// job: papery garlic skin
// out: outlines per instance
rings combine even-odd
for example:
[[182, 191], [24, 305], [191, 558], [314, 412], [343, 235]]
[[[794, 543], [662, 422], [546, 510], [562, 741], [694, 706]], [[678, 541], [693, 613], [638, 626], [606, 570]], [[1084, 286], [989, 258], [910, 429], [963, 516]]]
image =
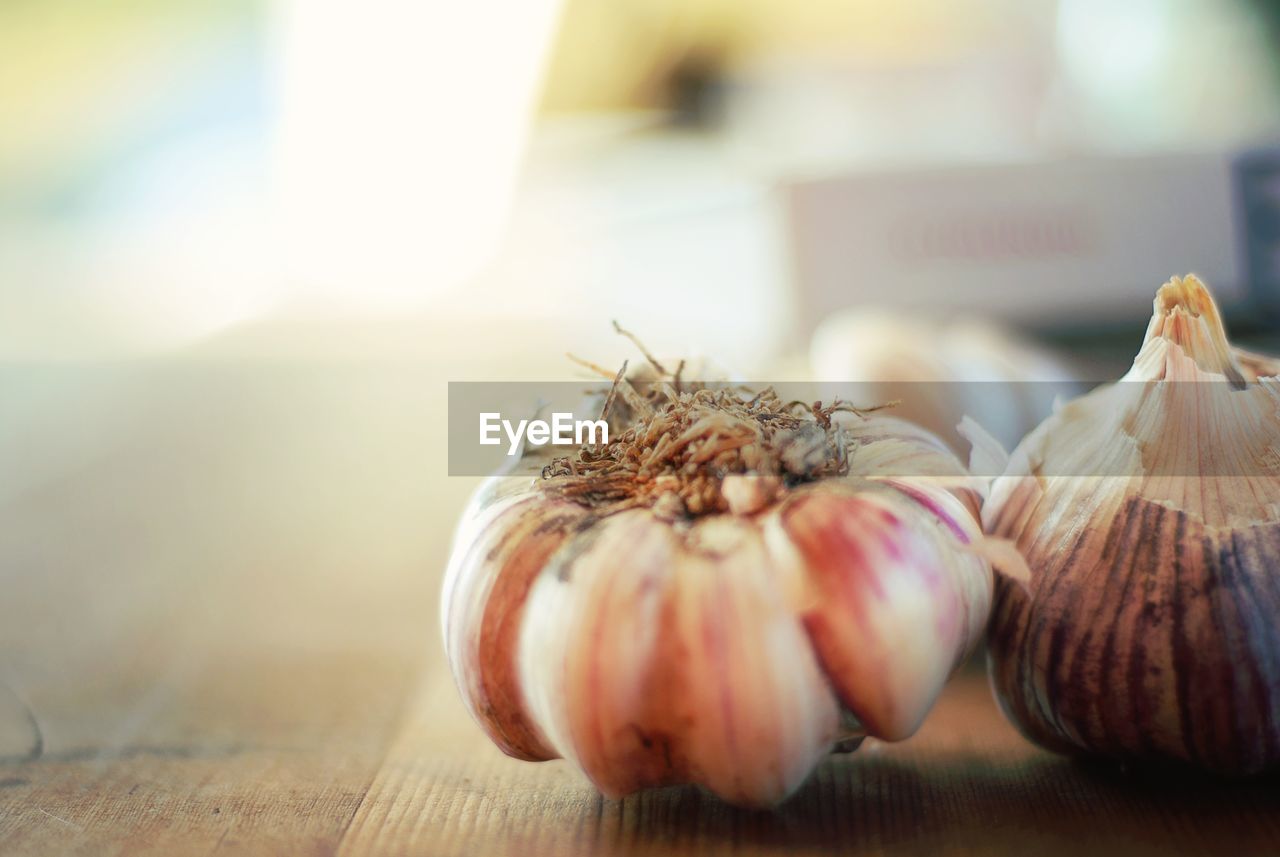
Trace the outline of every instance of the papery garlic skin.
[[992, 684], [1004, 712], [1028, 737], [1054, 750], [1126, 759], [1173, 760], [1232, 775], [1274, 769], [1280, 761], [1280, 390], [1274, 362], [1230, 349], [1213, 301], [1198, 279], [1172, 280], [1160, 290], [1145, 343], [1125, 379], [1067, 404], [1028, 436], [1014, 453], [1008, 473], [994, 483], [983, 515], [989, 533], [1016, 540], [1032, 572], [1029, 584], [998, 578], [989, 643]]
[[934, 437], [892, 418], [873, 416], [849, 421], [850, 442], [857, 445], [849, 475], [795, 486], [761, 504], [740, 500], [741, 513], [707, 514], [673, 524], [656, 505], [597, 517], [583, 505], [546, 498], [541, 480], [506, 478], [483, 488], [464, 518], [446, 579], [442, 618], [450, 663], [471, 713], [505, 752], [523, 759], [567, 758], [609, 797], [667, 784], [699, 783], [732, 803], [771, 805], [791, 794], [837, 743], [870, 735], [894, 741], [915, 732], [946, 679], [981, 635], [990, 607], [992, 576], [988, 563], [972, 548], [982, 540], [975, 493], [962, 485], [968, 474]]

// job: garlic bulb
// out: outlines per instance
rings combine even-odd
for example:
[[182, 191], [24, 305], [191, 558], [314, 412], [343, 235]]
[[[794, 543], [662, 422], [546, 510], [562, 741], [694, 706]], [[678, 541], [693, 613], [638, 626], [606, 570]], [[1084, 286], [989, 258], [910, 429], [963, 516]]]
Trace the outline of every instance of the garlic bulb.
[[664, 784], [699, 783], [731, 802], [767, 806], [791, 794], [823, 756], [869, 735], [895, 741], [915, 732], [946, 679], [986, 626], [992, 571], [978, 549], [977, 497], [962, 466], [934, 437], [894, 418], [784, 403], [768, 390], [751, 398], [735, 390], [683, 385], [666, 373], [645, 395], [623, 380], [609, 398], [626, 418], [603, 444], [552, 461], [537, 475], [490, 480], [463, 516], [446, 577], [442, 617], [449, 662], [470, 711], [502, 750], [526, 761], [566, 757], [609, 797]]
[[[876, 385], [866, 393], [877, 400], [901, 400], [896, 415], [918, 423], [957, 449], [965, 447], [955, 428], [966, 414], [973, 418], [1007, 447], [1016, 443], [1049, 412], [1056, 397], [1080, 392], [1073, 372], [1055, 354], [993, 323], [973, 318], [939, 322], [886, 310], [861, 309], [832, 316], [815, 331], [810, 348], [810, 361], [815, 375], [824, 381]], [[855, 405], [870, 405], [856, 393], [849, 393]]]
[[992, 684], [1007, 716], [1031, 739], [1053, 749], [1119, 758], [1178, 760], [1225, 773], [1255, 773], [1280, 763], [1280, 385], [1275, 378], [1280, 364], [1230, 348], [1215, 305], [1202, 283], [1190, 275], [1161, 287], [1143, 346], [1122, 382], [1098, 389], [1062, 408], [1027, 437], [1015, 452], [1005, 476], [996, 480], [983, 515], [989, 532], [1015, 539], [1030, 568], [1025, 584], [999, 579], [989, 641]]

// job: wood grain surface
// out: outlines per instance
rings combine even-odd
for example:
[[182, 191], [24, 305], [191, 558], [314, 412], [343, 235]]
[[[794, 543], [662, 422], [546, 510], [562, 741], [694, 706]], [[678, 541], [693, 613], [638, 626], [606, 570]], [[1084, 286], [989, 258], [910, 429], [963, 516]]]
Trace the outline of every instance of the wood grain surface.
[[30, 366], [0, 371], [0, 381], [20, 402], [0, 433], [0, 730], [0, 854], [131, 854], [559, 855], [564, 854], [1280, 854], [1280, 780], [1237, 782], [1113, 770], [1050, 756], [1023, 741], [995, 710], [980, 663], [958, 675], [918, 736], [895, 746], [869, 742], [855, 754], [830, 758], [792, 800], [773, 813], [732, 809], [694, 788], [665, 789], [616, 801], [604, 800], [565, 763], [528, 764], [504, 758], [467, 718], [445, 668], [439, 641], [437, 589], [454, 519], [474, 481], [444, 476], [444, 383], [425, 381], [421, 366], [273, 367], [201, 364], [84, 370]]

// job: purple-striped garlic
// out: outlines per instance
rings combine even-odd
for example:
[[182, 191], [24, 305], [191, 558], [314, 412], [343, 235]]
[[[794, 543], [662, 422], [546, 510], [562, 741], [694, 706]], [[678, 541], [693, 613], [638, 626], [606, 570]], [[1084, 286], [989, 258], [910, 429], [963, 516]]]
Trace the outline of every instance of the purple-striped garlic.
[[1199, 279], [1173, 279], [1159, 290], [1144, 344], [1122, 381], [1096, 390], [1062, 407], [1022, 441], [983, 509], [988, 532], [1014, 540], [1028, 562], [1030, 579], [1022, 583], [999, 577], [989, 643], [992, 684], [1004, 712], [1029, 738], [1051, 749], [1123, 759], [1185, 762], [1222, 773], [1241, 774], [1276, 768], [1280, 760], [1280, 380], [1280, 362], [1231, 349], [1212, 298]]
[[980, 553], [979, 494], [966, 485], [967, 473], [939, 440], [914, 426], [886, 416], [784, 403], [769, 390], [752, 398], [730, 389], [691, 388], [668, 376], [644, 394], [621, 381], [608, 445], [588, 446], [525, 477], [495, 477], [480, 490], [462, 519], [446, 577], [442, 613], [447, 654], [462, 695], [475, 718], [504, 752], [525, 760], [568, 759], [609, 797], [665, 784], [698, 783], [735, 804], [769, 805], [792, 793], [825, 755], [871, 736], [896, 741], [915, 732], [947, 678], [984, 630], [991, 598], [992, 570]]

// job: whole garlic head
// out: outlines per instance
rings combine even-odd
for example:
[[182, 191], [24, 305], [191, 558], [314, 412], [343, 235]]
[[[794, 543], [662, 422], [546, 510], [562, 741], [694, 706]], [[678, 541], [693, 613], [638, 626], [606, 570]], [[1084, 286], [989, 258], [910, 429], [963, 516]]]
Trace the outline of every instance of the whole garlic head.
[[1230, 348], [1214, 301], [1200, 280], [1175, 278], [1159, 290], [1143, 347], [1122, 382], [1098, 389], [1060, 409], [1026, 438], [1013, 455], [1007, 473], [995, 482], [983, 514], [988, 532], [1016, 540], [1031, 570], [1029, 583], [999, 579], [989, 642], [992, 683], [1005, 714], [1030, 738], [1050, 748], [1119, 758], [1176, 760], [1227, 773], [1249, 773], [1276, 767], [1280, 757], [1280, 467], [1280, 363]]
[[[1073, 371], [1052, 352], [994, 323], [972, 317], [943, 322], [888, 310], [858, 309], [835, 315], [818, 327], [810, 344], [810, 362], [815, 376], [825, 382], [874, 385], [867, 392], [877, 400], [900, 399], [895, 413], [928, 429], [958, 450], [968, 447], [955, 429], [965, 415], [973, 418], [1007, 448], [1016, 443], [1050, 411], [1056, 396], [1079, 393]], [[850, 392], [855, 405], [873, 405]]]
[[525, 760], [569, 759], [609, 797], [670, 783], [699, 783], [732, 803], [767, 806], [790, 795], [824, 756], [870, 735], [896, 741], [915, 732], [945, 681], [984, 630], [990, 604], [991, 569], [974, 547], [983, 539], [965, 469], [933, 436], [891, 417], [838, 414], [827, 408], [804, 413], [768, 394], [736, 401], [708, 392], [677, 391], [669, 384], [654, 398], [625, 395], [635, 420], [605, 448], [588, 447], [531, 477], [496, 479], [484, 486], [462, 519], [446, 579], [442, 618], [450, 667], [473, 715], [504, 752]]

